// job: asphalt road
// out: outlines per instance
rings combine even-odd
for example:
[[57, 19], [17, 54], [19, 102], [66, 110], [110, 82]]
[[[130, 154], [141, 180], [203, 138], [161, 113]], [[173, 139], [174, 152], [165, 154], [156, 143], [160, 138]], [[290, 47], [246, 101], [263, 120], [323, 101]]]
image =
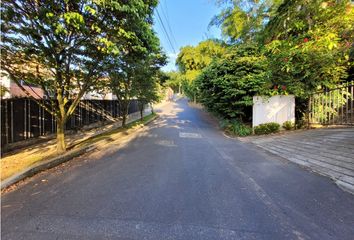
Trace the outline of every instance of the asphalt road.
[[150, 128], [119, 150], [112, 148], [103, 153], [88, 155], [74, 160], [67, 164], [37, 175], [11, 192], [5, 193], [2, 197], [2, 239], [37, 239], [114, 239], [125, 240], [140, 239], [157, 240], [178, 239], [182, 240], [197, 239], [203, 240], [214, 239], [331, 239], [354, 240], [354, 196], [339, 189], [331, 180], [307, 171], [278, 157], [267, 154], [251, 146], [233, 139], [226, 138], [216, 127], [211, 118], [203, 111], [189, 107], [184, 99], [163, 108], [160, 118], [150, 125]]

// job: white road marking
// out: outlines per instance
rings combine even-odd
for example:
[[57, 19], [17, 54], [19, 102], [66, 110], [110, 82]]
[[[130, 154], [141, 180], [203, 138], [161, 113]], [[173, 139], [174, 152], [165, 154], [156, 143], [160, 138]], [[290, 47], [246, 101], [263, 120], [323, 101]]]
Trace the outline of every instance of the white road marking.
[[196, 133], [190, 133], [184, 132], [180, 132], [179, 135], [179, 137], [184, 138], [202, 138], [202, 136], [200, 134]]

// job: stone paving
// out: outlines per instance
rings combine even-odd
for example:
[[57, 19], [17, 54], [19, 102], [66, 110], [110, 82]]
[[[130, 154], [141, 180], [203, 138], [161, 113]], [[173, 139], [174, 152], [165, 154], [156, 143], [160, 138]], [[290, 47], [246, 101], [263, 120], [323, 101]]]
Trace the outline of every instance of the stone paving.
[[317, 129], [305, 131], [297, 131], [284, 134], [253, 137], [244, 138], [242, 141], [250, 142], [263, 149], [307, 168], [322, 175], [332, 178], [338, 186], [354, 194], [354, 128], [329, 129]]

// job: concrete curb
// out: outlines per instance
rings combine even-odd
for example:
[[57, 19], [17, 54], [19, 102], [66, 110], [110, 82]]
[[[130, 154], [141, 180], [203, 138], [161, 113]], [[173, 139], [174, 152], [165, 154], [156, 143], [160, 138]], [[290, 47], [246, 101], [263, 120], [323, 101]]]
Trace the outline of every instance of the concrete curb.
[[354, 185], [343, 181], [342, 180], [338, 180], [334, 182], [336, 183], [336, 185], [343, 190], [350, 193], [354, 195]]
[[[48, 160], [33, 165], [24, 170], [19, 173], [12, 176], [2, 181], [1, 182], [1, 190], [5, 189], [14, 184], [24, 179], [35, 175], [40, 172], [50, 169], [70, 160], [81, 155], [85, 153], [87, 153], [96, 149], [100, 142], [101, 141], [99, 141], [88, 146], [87, 146], [76, 149], [71, 150], [67, 152], [61, 156], [58, 156]], [[159, 117], [160, 116], [156, 115], [155, 116], [143, 124], [147, 125]]]
[[90, 151], [91, 151], [95, 149], [95, 147], [91, 145], [85, 147], [73, 150], [68, 152], [61, 156], [58, 156], [43, 162], [33, 165], [19, 173], [12, 176], [8, 178], [1, 182], [1, 190], [5, 189], [13, 184], [18, 182], [28, 177], [30, 177], [42, 171], [52, 168], [83, 154]]

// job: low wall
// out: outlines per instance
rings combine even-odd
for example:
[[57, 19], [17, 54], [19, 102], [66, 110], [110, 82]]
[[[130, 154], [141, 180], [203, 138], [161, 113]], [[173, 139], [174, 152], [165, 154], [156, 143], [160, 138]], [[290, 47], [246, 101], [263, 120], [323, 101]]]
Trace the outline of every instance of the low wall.
[[274, 122], [278, 123], [282, 125], [284, 122], [289, 121], [295, 122], [295, 97], [292, 95], [277, 95], [272, 97], [265, 97], [257, 96], [253, 97], [253, 127], [257, 126], [264, 123]]

